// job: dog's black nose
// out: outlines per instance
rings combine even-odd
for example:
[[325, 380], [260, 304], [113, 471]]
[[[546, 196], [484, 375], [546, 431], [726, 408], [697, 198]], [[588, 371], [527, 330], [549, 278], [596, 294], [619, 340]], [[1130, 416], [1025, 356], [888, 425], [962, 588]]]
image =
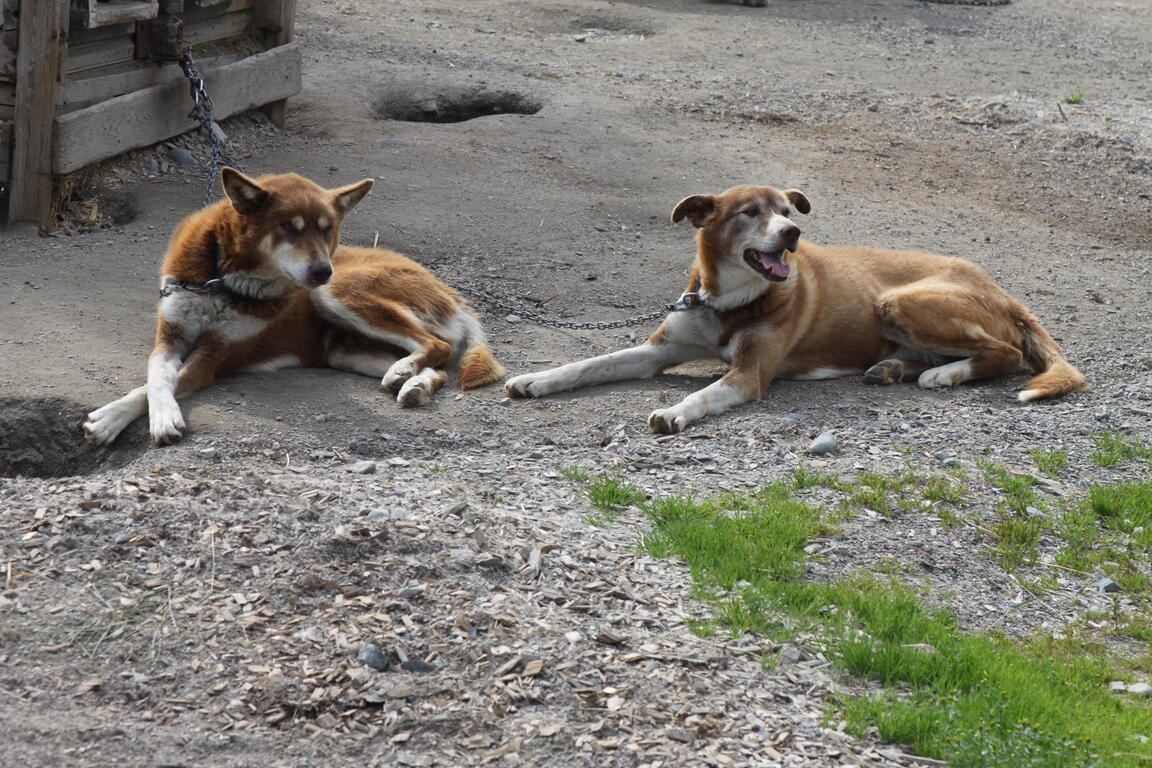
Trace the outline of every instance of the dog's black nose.
[[798, 244], [798, 240], [801, 233], [797, 226], [791, 225], [780, 231], [780, 236], [784, 242], [786, 248], [791, 251], [795, 250]]
[[330, 263], [317, 261], [312, 263], [309, 267], [308, 272], [308, 279], [310, 284], [314, 287], [326, 284], [332, 276], [332, 267]]

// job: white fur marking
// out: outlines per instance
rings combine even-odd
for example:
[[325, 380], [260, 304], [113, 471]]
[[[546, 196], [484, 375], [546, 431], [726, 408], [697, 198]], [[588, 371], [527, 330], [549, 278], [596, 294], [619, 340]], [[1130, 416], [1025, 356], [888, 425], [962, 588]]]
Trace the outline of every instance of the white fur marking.
[[1044, 397], [1044, 391], [1037, 389], [1031, 389], [1029, 390], [1024, 390], [1018, 393], [1017, 398], [1019, 402], [1027, 402]]
[[733, 387], [728, 382], [721, 379], [700, 390], [689, 395], [678, 404], [669, 408], [656, 410], [649, 416], [649, 425], [655, 432], [670, 433], [679, 432], [695, 421], [705, 416], [724, 412], [745, 402], [745, 398]]
[[328, 227], [330, 222], [327, 216], [323, 215], [320, 215], [317, 220], [317, 225], [320, 230], [323, 230]]
[[149, 361], [148, 372], [147, 393], [150, 428], [153, 439], [158, 443], [174, 442], [180, 439], [185, 423], [175, 397], [175, 390], [181, 364], [180, 355], [171, 351], [154, 352]]
[[258, 363], [247, 366], [243, 369], [246, 372], [272, 372], [283, 369], [300, 367], [301, 362], [298, 356], [294, 355], [283, 355]]
[[133, 390], [122, 397], [88, 414], [88, 418], [83, 426], [87, 439], [97, 445], [105, 445], [111, 443], [132, 421], [148, 412], [147, 388], [142, 386]]
[[541, 372], [522, 375], [509, 380], [504, 387], [511, 397], [540, 397], [578, 387], [632, 379], [650, 378], [667, 366], [701, 357], [701, 347], [677, 344], [647, 344], [576, 362]]
[[392, 345], [411, 353], [421, 349], [421, 345], [412, 338], [379, 330], [362, 319], [346, 306], [331, 296], [326, 286], [311, 292], [313, 304], [327, 319], [342, 328], [359, 333], [372, 339]]
[[303, 231], [305, 225], [305, 221], [302, 215], [297, 215], [292, 218], [292, 224], [294, 228], [298, 231]]
[[973, 378], [970, 359], [952, 362], [945, 365], [930, 369], [921, 374], [918, 380], [918, 385], [922, 388], [950, 387], [969, 380]]
[[859, 369], [818, 368], [817, 368], [802, 374], [796, 374], [786, 377], [791, 380], [820, 380], [840, 378], [840, 377], [862, 373], [863, 371]]

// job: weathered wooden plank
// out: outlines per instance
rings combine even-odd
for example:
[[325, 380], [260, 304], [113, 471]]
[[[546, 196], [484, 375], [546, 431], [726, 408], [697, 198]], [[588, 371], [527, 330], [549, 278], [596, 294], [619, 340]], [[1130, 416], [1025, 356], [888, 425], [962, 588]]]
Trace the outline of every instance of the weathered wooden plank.
[[[56, 118], [56, 135], [55, 172], [61, 174], [77, 170], [93, 162], [160, 141], [193, 129], [197, 125], [187, 116], [193, 105], [187, 88], [180, 82], [172, 82], [121, 96]], [[213, 100], [215, 117], [221, 119], [294, 95], [300, 91], [302, 53], [299, 44], [291, 43], [225, 66], [209, 70], [205, 74], [206, 88]]]
[[20, 44], [17, 60], [17, 84], [13, 138], [14, 145], [10, 173], [12, 180], [9, 204], [9, 222], [33, 221], [45, 229], [50, 222], [53, 188], [53, 123], [56, 93], [63, 52], [67, 45], [68, 27], [68, 5], [62, 2], [24, 2], [20, 16]]
[[[151, 65], [111, 74], [70, 79], [63, 86], [61, 98], [64, 113], [86, 107], [101, 101], [172, 81], [182, 80], [183, 74], [178, 65], [174, 64]], [[197, 62], [201, 69], [208, 69], [232, 63], [240, 59], [242, 54], [230, 53], [217, 56], [198, 58]], [[0, 83], [0, 104], [3, 104], [3, 87]]]
[[[254, 10], [255, 14], [255, 27], [262, 32], [265, 46], [271, 48], [289, 43], [293, 38], [296, 9], [296, 0], [258, 0]], [[284, 127], [286, 120], [287, 100], [282, 100], [266, 105], [263, 110], [270, 120], [278, 127]]]
[[0, 182], [9, 181], [12, 132], [12, 125], [11, 121], [0, 120]]
[[193, 45], [235, 37], [246, 33], [252, 26], [252, 11], [244, 11], [220, 15], [197, 22], [185, 20], [184, 37], [186, 42]]
[[71, 0], [70, 20], [73, 27], [94, 28], [155, 18], [158, 12], [158, 0], [122, 0], [118, 2], [99, 2], [95, 0]]
[[69, 47], [65, 61], [65, 69], [69, 76], [75, 73], [99, 67], [119, 63], [134, 61], [135, 46], [133, 39], [128, 33], [117, 39], [100, 41]]

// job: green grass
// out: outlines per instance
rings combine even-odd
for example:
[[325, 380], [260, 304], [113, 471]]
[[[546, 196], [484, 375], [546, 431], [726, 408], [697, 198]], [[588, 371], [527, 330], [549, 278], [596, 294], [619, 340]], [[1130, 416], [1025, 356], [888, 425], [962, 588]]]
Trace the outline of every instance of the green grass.
[[1072, 105], [1079, 105], [1083, 103], [1084, 95], [1083, 91], [1075, 91], [1063, 97], [1064, 103]]
[[1147, 459], [1152, 465], [1152, 449], [1139, 443], [1132, 439], [1117, 433], [1104, 433], [1095, 439], [1096, 450], [1090, 456], [1096, 463], [1103, 467], [1112, 467], [1134, 458], [1141, 457]]
[[[1134, 734], [1152, 735], [1152, 703], [1128, 701], [1107, 691], [1107, 682], [1119, 673], [1100, 645], [1079, 639], [1013, 641], [998, 636], [964, 634], [945, 613], [927, 609], [912, 591], [894, 578], [861, 577], [828, 584], [806, 580], [804, 546], [811, 538], [830, 531], [827, 513], [790, 496], [798, 484], [794, 477], [749, 495], [697, 500], [682, 496], [659, 499], [641, 506], [655, 523], [644, 544], [652, 555], [681, 558], [690, 567], [698, 595], [716, 594], [712, 618], [694, 622], [697, 631], [782, 633], [782, 623], [817, 628], [824, 653], [843, 669], [886, 686], [880, 694], [839, 699], [840, 715], [854, 734], [876, 733], [887, 741], [909, 744], [920, 754], [946, 760], [956, 768], [997, 768], [1147, 765], [1152, 758], [1152, 746], [1133, 738]], [[1119, 510], [1143, 503], [1143, 491], [1133, 490], [1116, 498], [1102, 492], [1088, 502], [1093, 520], [1121, 520]], [[1028, 495], [1032, 485], [990, 465], [988, 471], [1016, 503]], [[907, 479], [861, 478], [872, 489], [907, 489]], [[1030, 542], [1031, 531], [1001, 530], [1001, 542]], [[1147, 676], [1152, 658], [1127, 659], [1128, 668]], [[1132, 628], [1133, 637], [1152, 630], [1146, 622]], [[926, 643], [935, 650], [927, 653], [907, 647]], [[1132, 531], [1139, 527], [1137, 518], [1124, 514]]]
[[1038, 449], [1031, 449], [1030, 454], [1038, 468], [1045, 474], [1053, 479], [1057, 479], [1061, 473], [1070, 466], [1071, 461], [1066, 451], [1061, 449], [1046, 450]]
[[565, 466], [561, 465], [556, 465], [556, 469], [561, 475], [570, 480], [576, 482], [587, 482], [591, 476], [589, 472], [585, 467], [578, 465]]
[[646, 499], [646, 494], [638, 488], [615, 475], [602, 475], [592, 480], [585, 489], [585, 495], [593, 506], [602, 513], [601, 517], [589, 520], [595, 524], [600, 524], [615, 519], [621, 510]]

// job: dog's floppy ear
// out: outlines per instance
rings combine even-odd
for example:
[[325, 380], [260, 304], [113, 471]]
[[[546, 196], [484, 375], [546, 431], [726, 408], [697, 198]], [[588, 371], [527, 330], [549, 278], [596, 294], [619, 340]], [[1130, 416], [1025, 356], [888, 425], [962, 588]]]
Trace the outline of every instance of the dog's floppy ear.
[[247, 214], [254, 213], [266, 203], [269, 197], [269, 193], [253, 180], [231, 167], [224, 167], [221, 171], [222, 185], [233, 207], [241, 214]]
[[692, 195], [681, 200], [676, 206], [672, 214], [672, 221], [677, 223], [686, 218], [697, 228], [703, 227], [712, 214], [715, 208], [715, 195]]
[[332, 203], [342, 216], [346, 214], [353, 208], [366, 196], [373, 186], [374, 182], [372, 179], [365, 179], [357, 183], [330, 191], [332, 198]]
[[809, 200], [803, 193], [798, 190], [791, 189], [783, 192], [783, 195], [790, 201], [797, 211], [803, 214], [809, 214], [811, 207]]

